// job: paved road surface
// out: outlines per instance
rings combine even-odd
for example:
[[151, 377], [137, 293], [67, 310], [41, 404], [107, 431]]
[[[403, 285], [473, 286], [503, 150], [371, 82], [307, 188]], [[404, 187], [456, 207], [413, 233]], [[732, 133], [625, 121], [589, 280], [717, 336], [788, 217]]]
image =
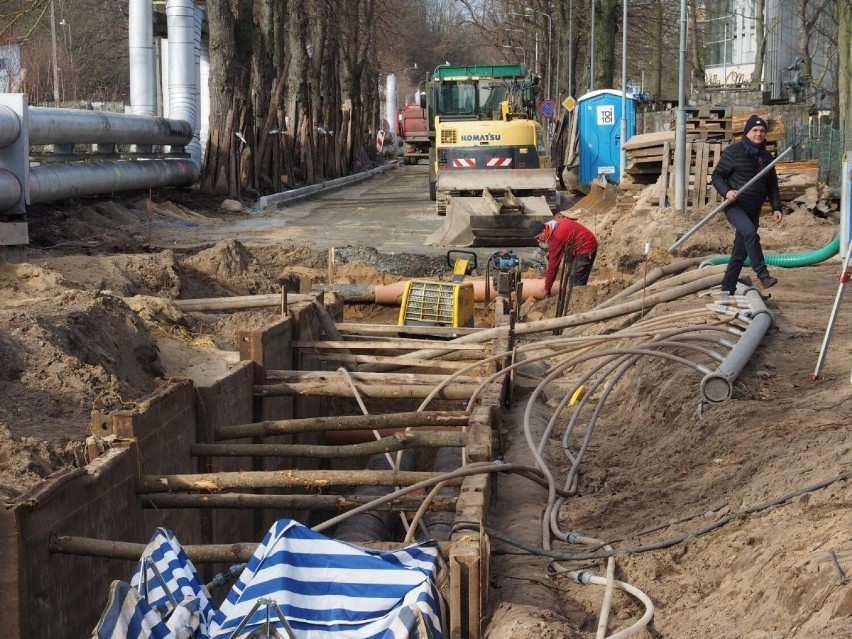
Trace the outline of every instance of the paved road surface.
[[[446, 255], [448, 248], [425, 246], [424, 241], [445, 220], [435, 213], [435, 206], [428, 195], [428, 165], [422, 163], [418, 165], [402, 165], [333, 192], [315, 196], [277, 207], [271, 206], [250, 216], [225, 223], [199, 226], [191, 229], [171, 228], [156, 232], [154, 242], [163, 245], [185, 245], [212, 242], [233, 238], [247, 244], [280, 243], [306, 243], [323, 250], [333, 246], [361, 245], [373, 247], [383, 253], [411, 253], [427, 255]], [[499, 247], [484, 247], [474, 249], [482, 265]], [[504, 247], [514, 249], [524, 260], [532, 255], [534, 248]]]

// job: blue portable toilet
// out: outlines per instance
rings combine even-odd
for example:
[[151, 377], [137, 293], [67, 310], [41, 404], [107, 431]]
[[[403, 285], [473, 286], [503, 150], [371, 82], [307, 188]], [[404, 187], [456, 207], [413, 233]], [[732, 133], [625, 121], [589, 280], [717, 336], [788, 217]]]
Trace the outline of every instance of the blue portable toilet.
[[[603, 89], [587, 93], [578, 99], [579, 159], [579, 182], [588, 185], [600, 175], [605, 175], [610, 181], [618, 183], [621, 173], [621, 142], [622, 92], [610, 89]], [[627, 95], [627, 106], [626, 136], [628, 140], [635, 133], [635, 99]]]

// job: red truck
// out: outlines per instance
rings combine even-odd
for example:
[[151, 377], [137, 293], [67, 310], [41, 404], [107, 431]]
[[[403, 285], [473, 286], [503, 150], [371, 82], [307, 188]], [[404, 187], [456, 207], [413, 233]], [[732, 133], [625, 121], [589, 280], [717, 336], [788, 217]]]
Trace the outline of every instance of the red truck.
[[429, 129], [427, 120], [426, 109], [414, 104], [407, 104], [404, 109], [398, 112], [399, 135], [403, 141], [403, 158], [404, 164], [417, 164], [420, 158], [428, 158], [432, 142], [429, 136]]

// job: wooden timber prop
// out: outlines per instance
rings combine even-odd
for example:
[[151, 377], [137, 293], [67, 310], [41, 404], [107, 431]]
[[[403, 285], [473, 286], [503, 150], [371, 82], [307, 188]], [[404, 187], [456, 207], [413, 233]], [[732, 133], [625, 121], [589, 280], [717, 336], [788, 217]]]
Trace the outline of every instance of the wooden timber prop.
[[395, 428], [405, 428], [467, 426], [470, 417], [465, 413], [458, 411], [424, 411], [398, 413], [379, 415], [342, 415], [280, 420], [273, 420], [244, 424], [216, 426], [214, 436], [217, 441], [250, 437], [262, 437], [309, 432], [359, 430], [369, 429], [380, 430]]
[[276, 444], [194, 444], [189, 448], [192, 455], [201, 457], [218, 456], [242, 456], [261, 457], [286, 456], [320, 458], [352, 458], [416, 448], [462, 447], [466, 445], [466, 434], [459, 432], [426, 432], [398, 432], [375, 441], [346, 445]]
[[[376, 498], [372, 495], [347, 494], [264, 494], [231, 492], [211, 494], [187, 493], [157, 493], [144, 495], [141, 507], [154, 509], [173, 508], [278, 509], [289, 509], [329, 511], [346, 511], [373, 502]], [[424, 503], [421, 496], [405, 496], [373, 506], [375, 511], [415, 511]], [[455, 512], [458, 498], [453, 496], [439, 495], [429, 501], [428, 510], [434, 511]]]
[[[434, 479], [440, 473], [426, 472], [381, 470], [300, 470], [287, 469], [279, 471], [225, 472], [195, 474], [143, 475], [140, 479], [140, 488], [143, 493], [155, 493], [181, 491], [217, 492], [221, 490], [259, 488], [317, 488], [326, 489], [333, 486], [380, 486], [403, 487]], [[450, 484], [462, 484], [460, 479]]]

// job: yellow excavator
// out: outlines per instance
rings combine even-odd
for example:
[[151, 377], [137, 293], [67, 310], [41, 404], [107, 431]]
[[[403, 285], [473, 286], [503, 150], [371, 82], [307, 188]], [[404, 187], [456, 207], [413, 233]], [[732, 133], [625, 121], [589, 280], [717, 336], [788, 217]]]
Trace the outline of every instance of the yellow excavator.
[[534, 245], [527, 228], [532, 220], [548, 221], [558, 206], [557, 178], [545, 147], [543, 127], [534, 119], [537, 98], [541, 92], [538, 79], [532, 77], [524, 64], [439, 66], [432, 75], [423, 98], [435, 136], [430, 155], [430, 195], [435, 202], [437, 215], [446, 217], [442, 226], [427, 239], [426, 244], [436, 246], [479, 246]]

